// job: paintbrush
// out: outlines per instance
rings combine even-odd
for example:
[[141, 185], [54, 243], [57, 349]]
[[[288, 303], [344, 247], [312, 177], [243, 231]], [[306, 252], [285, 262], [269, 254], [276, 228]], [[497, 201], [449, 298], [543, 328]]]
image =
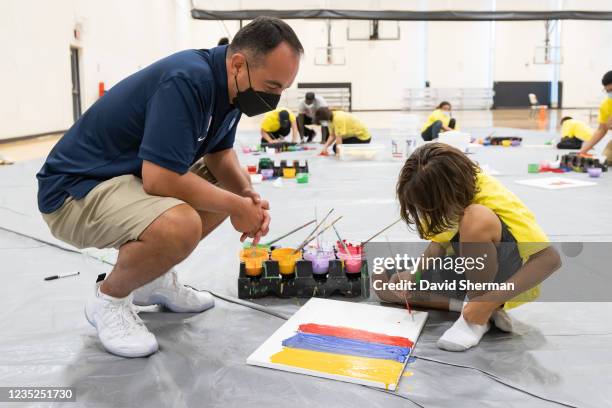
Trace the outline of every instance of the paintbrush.
[[317, 229], [321, 226], [328, 217], [334, 210], [333, 207], [322, 220], [316, 225], [314, 229], [306, 238], [300, 245], [300, 248], [304, 246], [313, 239], [312, 237], [315, 232], [316, 234]]
[[398, 219], [391, 224], [385, 227], [366, 240], [367, 241], [362, 242], [362, 246], [369, 242], [387, 230], [402, 220], [400, 219], [402, 218]]
[[332, 225], [334, 231], [339, 241], [342, 245], [347, 255], [350, 255], [348, 248], [340, 236], [338, 231], [337, 231], [336, 227]]
[[309, 225], [317, 221], [314, 219], [305, 224], [296, 228], [285, 234], [273, 240], [268, 242], [264, 245], [268, 246], [273, 244], [304, 228]]
[[[405, 290], [404, 293], [404, 298], [408, 312], [411, 317], [412, 321], [414, 321], [414, 315], [413, 315], [411, 307], [406, 295]], [[388, 248], [391, 256], [393, 259], [393, 252], [389, 241], [388, 236], [385, 235], [385, 240], [386, 238]], [[398, 284], [400, 280], [399, 271], [396, 265], [395, 269], [398, 280]]]
[[293, 251], [294, 254], [300, 251], [310, 242], [315, 239], [322, 234], [328, 229], [331, 227], [343, 217], [341, 216], [340, 216], [329, 224], [324, 227], [317, 235], [309, 239], [304, 242], [297, 248]]

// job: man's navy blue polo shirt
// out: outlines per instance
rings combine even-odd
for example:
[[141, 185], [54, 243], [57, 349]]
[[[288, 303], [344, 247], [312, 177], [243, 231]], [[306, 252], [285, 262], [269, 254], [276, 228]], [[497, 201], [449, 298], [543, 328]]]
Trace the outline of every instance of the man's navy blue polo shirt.
[[143, 159], [180, 174], [186, 173], [191, 165], [205, 154], [232, 148], [240, 113], [229, 101], [225, 60], [227, 45], [206, 50], [186, 50], [167, 57], [141, 70], [119, 82], [86, 111], [54, 147], [37, 176], [39, 186], [38, 203], [41, 213], [52, 213], [60, 207], [68, 196], [80, 199], [101, 182], [122, 175], [131, 174], [140, 177]]

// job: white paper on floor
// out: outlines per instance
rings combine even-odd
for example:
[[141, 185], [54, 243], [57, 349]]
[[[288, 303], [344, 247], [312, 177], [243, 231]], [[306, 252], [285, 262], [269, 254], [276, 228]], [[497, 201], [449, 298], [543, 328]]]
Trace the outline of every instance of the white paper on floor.
[[546, 177], [548, 178], [543, 178], [520, 180], [515, 181], [515, 183], [539, 188], [551, 190], [556, 190], [580, 187], [592, 186], [597, 185], [597, 183], [588, 181], [579, 180], [571, 178], [557, 177]]

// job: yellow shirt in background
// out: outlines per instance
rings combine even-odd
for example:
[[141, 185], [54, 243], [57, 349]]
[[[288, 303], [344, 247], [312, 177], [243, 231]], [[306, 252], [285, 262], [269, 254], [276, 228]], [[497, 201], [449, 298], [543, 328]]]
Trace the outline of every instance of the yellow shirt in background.
[[[516, 240], [519, 253], [524, 263], [533, 255], [547, 248], [549, 240], [547, 236], [537, 223], [534, 215], [517, 196], [505, 187], [496, 179], [480, 171], [477, 176], [477, 186], [478, 190], [472, 202], [489, 208], [507, 225], [508, 229]], [[520, 294], [506, 303], [505, 308], [511, 308], [536, 299], [540, 292], [539, 285], [529, 290]], [[450, 242], [458, 230], [458, 226], [452, 229], [431, 237], [431, 241], [444, 244]]]
[[336, 136], [340, 136], [342, 138], [356, 137], [361, 140], [369, 140], [371, 136], [367, 128], [358, 118], [351, 114], [343, 111], [333, 111], [333, 117], [331, 121], [331, 130]]
[[284, 110], [289, 112], [289, 117], [292, 124], [296, 119], [294, 114], [292, 113], [290, 109], [285, 108], [281, 107], [278, 107], [274, 110], [266, 113], [263, 118], [261, 124], [261, 129], [267, 132], [275, 132], [279, 130], [280, 126], [279, 113]]
[[600, 105], [598, 121], [600, 124], [605, 123], [609, 120], [612, 115], [612, 98], [606, 98]]
[[421, 131], [422, 132], [424, 131], [436, 121], [440, 120], [444, 125], [448, 127], [451, 118], [450, 115], [445, 115], [441, 109], [436, 109], [429, 115], [426, 122], [422, 128]]
[[587, 141], [591, 139], [594, 130], [589, 127], [586, 123], [578, 120], [572, 119], [568, 119], [563, 122], [561, 132], [562, 137], [575, 137], [583, 141]]

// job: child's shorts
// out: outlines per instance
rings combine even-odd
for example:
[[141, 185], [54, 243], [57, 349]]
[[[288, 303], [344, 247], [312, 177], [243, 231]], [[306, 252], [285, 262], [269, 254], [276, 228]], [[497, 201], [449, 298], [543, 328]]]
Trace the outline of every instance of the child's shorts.
[[[500, 219], [502, 228], [500, 244], [497, 247], [497, 251], [498, 271], [493, 282], [500, 283], [506, 282], [509, 279], [522, 267], [523, 262], [519, 252], [517, 242], [505, 223]], [[436, 294], [454, 298], [460, 300], [464, 300], [468, 290], [462, 289], [460, 283], [468, 281], [465, 273], [460, 274], [453, 270], [445, 269], [435, 269], [433, 270], [427, 270], [422, 273], [421, 278], [436, 283], [456, 281], [457, 290], [445, 290], [435, 291]], [[460, 236], [458, 232], [451, 240], [451, 244], [455, 254], [459, 254], [459, 246]], [[451, 256], [456, 258], [456, 255]]]

